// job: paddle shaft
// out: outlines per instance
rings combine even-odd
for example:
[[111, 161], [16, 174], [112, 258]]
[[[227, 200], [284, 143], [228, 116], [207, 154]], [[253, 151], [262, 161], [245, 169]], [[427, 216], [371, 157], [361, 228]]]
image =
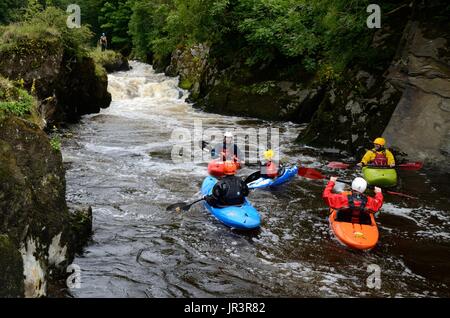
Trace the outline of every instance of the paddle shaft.
[[[390, 190], [385, 190], [385, 191], [387, 194], [400, 196], [412, 199], [419, 199], [416, 197], [405, 194], [397, 192], [389, 191]], [[345, 180], [337, 180], [337, 182], [340, 182], [351, 186], [352, 182]], [[373, 190], [376, 187], [374, 186], [369, 186], [368, 188]]]
[[[405, 163], [396, 165], [393, 167], [387, 166], [365, 165], [365, 167], [383, 168], [390, 169], [396, 169], [396, 168], [404, 170], [419, 170], [423, 167], [423, 163], [421, 162], [408, 162], [410, 163]], [[353, 169], [356, 167], [358, 167], [356, 163], [333, 162], [332, 162], [331, 161], [328, 165], [329, 167], [339, 169]]]
[[205, 197], [202, 198], [197, 200], [193, 202], [188, 205], [187, 205], [184, 207], [188, 207], [188, 209], [194, 204], [201, 201], [205, 200]]
[[[169, 206], [167, 209], [170, 210], [174, 209], [178, 207], [180, 209], [185, 211], [189, 210], [191, 206], [198, 202], [202, 201], [206, 199], [206, 196], [188, 204], [184, 204], [180, 203]], [[247, 184], [256, 180], [259, 178], [260, 178], [260, 172], [258, 171], [249, 175], [244, 181]]]
[[[329, 177], [324, 175], [318, 171], [314, 169], [310, 168], [300, 168], [298, 174], [303, 177], [311, 179], [319, 180], [324, 179], [328, 179]], [[415, 197], [405, 194], [386, 190], [384, 191], [388, 194], [400, 196], [412, 199], [417, 199], [419, 198]], [[351, 185], [351, 181], [341, 180], [337, 180], [340, 182], [346, 184]], [[375, 187], [371, 186], [369, 188], [373, 189]]]

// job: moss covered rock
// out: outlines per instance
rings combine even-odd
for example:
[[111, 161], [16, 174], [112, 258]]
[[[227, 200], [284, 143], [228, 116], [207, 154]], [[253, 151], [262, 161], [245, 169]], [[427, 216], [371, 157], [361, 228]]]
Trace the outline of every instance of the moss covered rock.
[[73, 52], [73, 48], [69, 47], [67, 43], [71, 41], [62, 36], [70, 36], [53, 27], [42, 24], [33, 25], [27, 24], [17, 24], [0, 28], [0, 74], [9, 79], [23, 83], [25, 88], [37, 96], [40, 101], [39, 114], [45, 121], [52, 124], [62, 121], [76, 121], [83, 114], [100, 112], [100, 108], [108, 107], [111, 101], [111, 96], [107, 91], [107, 78], [106, 73], [99, 72], [94, 60], [85, 53]]
[[23, 272], [23, 265], [21, 255], [14, 243], [10, 241], [9, 236], [4, 234], [0, 236], [0, 269], [2, 274], [0, 276], [0, 297], [21, 297], [24, 295]]
[[[8, 237], [2, 248], [8, 248], [12, 261], [17, 261], [17, 252], [21, 257], [22, 275], [12, 274], [8, 280], [12, 287], [9, 295], [13, 296], [15, 291], [23, 291], [23, 295], [29, 297], [45, 296], [49, 282], [56, 279], [62, 279], [66, 276], [65, 267], [69, 265], [80, 246], [79, 242], [85, 242], [87, 229], [91, 225], [89, 218], [81, 219], [70, 213], [65, 200], [65, 179], [61, 153], [52, 147], [46, 134], [35, 125], [29, 122], [16, 117], [5, 117], [0, 120], [0, 234]], [[9, 261], [0, 263], [3, 267], [0, 271], [4, 271], [12, 265]], [[81, 233], [74, 231], [79, 227], [85, 228]], [[14, 247], [16, 252], [12, 252], [11, 243]]]
[[130, 69], [127, 59], [120, 53], [115, 51], [109, 50], [102, 51], [98, 49], [95, 49], [88, 54], [94, 59], [95, 63], [101, 66], [109, 73], [117, 71], [125, 71]]
[[209, 46], [202, 44], [198, 44], [196, 45], [180, 47], [174, 51], [171, 57], [170, 65], [166, 68], [165, 73], [170, 76], [179, 76], [179, 85], [182, 89], [190, 90], [192, 100], [193, 99], [197, 98], [200, 92], [200, 84], [206, 68], [209, 54]]
[[99, 73], [96, 64], [92, 58], [88, 57], [84, 57], [79, 61], [75, 61], [70, 64], [70, 69], [65, 70], [58, 79], [58, 84], [55, 89], [56, 98], [58, 102], [58, 107], [53, 120], [60, 121], [66, 121], [73, 122], [78, 120], [81, 115], [92, 113], [98, 113], [100, 109], [108, 107], [111, 101], [111, 94], [107, 91], [108, 81], [106, 73]]

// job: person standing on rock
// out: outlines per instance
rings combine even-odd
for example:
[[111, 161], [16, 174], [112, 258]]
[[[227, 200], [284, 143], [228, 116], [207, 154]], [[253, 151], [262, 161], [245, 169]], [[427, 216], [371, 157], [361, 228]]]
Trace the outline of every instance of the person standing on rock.
[[395, 165], [395, 160], [393, 154], [387, 149], [385, 147], [386, 142], [384, 138], [379, 137], [374, 140], [374, 149], [368, 150], [361, 160], [357, 165], [361, 167], [367, 165], [383, 166], [387, 166], [394, 167]]
[[101, 50], [102, 52], [106, 50], [107, 46], [107, 38], [105, 34], [106, 33], [102, 33], [102, 36], [101, 36], [99, 41], [101, 46]]

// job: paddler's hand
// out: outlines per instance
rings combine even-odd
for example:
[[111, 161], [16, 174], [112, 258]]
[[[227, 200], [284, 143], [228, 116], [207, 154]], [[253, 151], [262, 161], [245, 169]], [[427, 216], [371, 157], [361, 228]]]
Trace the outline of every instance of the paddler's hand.
[[391, 164], [390, 167], [395, 167], [395, 164]]
[[382, 193], [382, 189], [378, 187], [374, 187], [374, 192], [377, 193]]
[[363, 163], [361, 162], [357, 164], [358, 167], [362, 167], [363, 165]]
[[336, 183], [337, 179], [339, 178], [335, 177], [330, 177], [330, 182]]
[[236, 163], [237, 169], [241, 169], [243, 165], [243, 164], [239, 159], [237, 156], [233, 155], [233, 161]]

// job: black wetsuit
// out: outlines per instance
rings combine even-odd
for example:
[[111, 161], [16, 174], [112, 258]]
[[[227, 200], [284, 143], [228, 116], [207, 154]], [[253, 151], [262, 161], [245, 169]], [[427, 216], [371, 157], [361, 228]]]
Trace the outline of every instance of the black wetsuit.
[[245, 202], [245, 197], [249, 195], [249, 190], [247, 184], [240, 178], [233, 175], [227, 175], [218, 181], [213, 188], [211, 195], [207, 196], [206, 201], [212, 206], [217, 207], [221, 207], [235, 205], [241, 205]]

